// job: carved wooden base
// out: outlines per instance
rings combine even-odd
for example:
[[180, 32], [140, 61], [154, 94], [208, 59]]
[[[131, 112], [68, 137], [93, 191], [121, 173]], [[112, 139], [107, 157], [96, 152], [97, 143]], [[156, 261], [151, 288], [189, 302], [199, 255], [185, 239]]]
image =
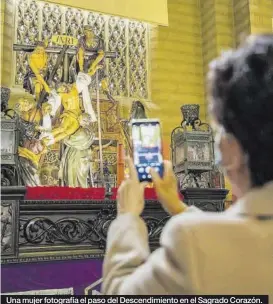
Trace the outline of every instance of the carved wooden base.
[[[2, 263], [21, 263], [54, 260], [82, 259], [89, 258], [100, 258], [104, 256], [107, 235], [107, 231], [111, 222], [116, 216], [116, 202], [112, 200], [96, 201], [83, 200], [65, 201], [30, 201], [22, 200], [22, 190], [25, 189], [21, 187], [16, 189], [6, 188], [2, 190], [1, 196], [3, 200], [1, 204], [6, 216], [1, 218], [1, 224], [4, 225], [7, 221], [5, 232], [2, 228], [2, 239], [6, 237], [6, 242], [1, 244], [2, 256]], [[150, 245], [152, 249], [157, 248], [159, 239], [162, 229], [169, 218], [168, 214], [163, 210], [158, 202], [154, 201], [147, 201], [143, 217], [146, 221], [149, 232]]]
[[[74, 200], [50, 201], [42, 200], [38, 201], [32, 200], [24, 200], [25, 187], [7, 187], [2, 189], [1, 196], [2, 213], [1, 218], [1, 239], [2, 263], [17, 263], [36, 262], [54, 260], [63, 260], [93, 258], [100, 258], [104, 256], [108, 228], [116, 216], [116, 201], [110, 200]], [[219, 211], [223, 211], [223, 200], [228, 190], [210, 189], [188, 189], [182, 191], [185, 198], [185, 202], [191, 205], [195, 205], [204, 210]], [[165, 212], [157, 201], [146, 201], [146, 204], [143, 216], [148, 228], [150, 246], [152, 250], [158, 247], [159, 238], [162, 230], [170, 216]]]
[[225, 189], [201, 188], [186, 188], [188, 189], [181, 190], [181, 192], [184, 197], [184, 202], [189, 205], [193, 205], [199, 208], [204, 211], [220, 212], [225, 210], [224, 209], [225, 199], [229, 191]]

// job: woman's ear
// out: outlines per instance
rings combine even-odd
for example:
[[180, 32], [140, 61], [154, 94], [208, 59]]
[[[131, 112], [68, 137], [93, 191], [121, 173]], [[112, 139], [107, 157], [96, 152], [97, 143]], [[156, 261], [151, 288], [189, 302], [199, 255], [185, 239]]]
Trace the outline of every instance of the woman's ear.
[[228, 170], [240, 170], [241, 166], [246, 163], [246, 159], [245, 154], [240, 144], [236, 138], [233, 136], [228, 134], [224, 136], [223, 137], [221, 144], [222, 159], [223, 167], [224, 167]]

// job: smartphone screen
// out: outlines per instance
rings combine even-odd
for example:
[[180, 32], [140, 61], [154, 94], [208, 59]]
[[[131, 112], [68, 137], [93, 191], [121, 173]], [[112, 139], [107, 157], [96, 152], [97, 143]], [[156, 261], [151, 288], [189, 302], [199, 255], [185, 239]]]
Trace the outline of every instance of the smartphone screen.
[[163, 174], [163, 161], [162, 150], [161, 129], [159, 120], [151, 119], [141, 119], [137, 120], [132, 120], [132, 137], [133, 153], [134, 163], [136, 167], [140, 181], [151, 181], [150, 169], [153, 168], [158, 172], [161, 177]]

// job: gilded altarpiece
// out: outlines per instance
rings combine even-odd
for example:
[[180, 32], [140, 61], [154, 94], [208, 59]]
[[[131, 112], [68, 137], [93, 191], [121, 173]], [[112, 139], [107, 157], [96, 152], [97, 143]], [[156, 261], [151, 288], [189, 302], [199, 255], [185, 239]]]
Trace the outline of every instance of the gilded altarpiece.
[[[112, 187], [116, 187], [117, 177], [117, 152], [119, 143], [124, 143], [122, 128], [122, 118], [128, 119], [128, 117], [122, 117], [126, 111], [124, 109], [124, 102], [120, 105], [119, 100], [126, 100], [129, 106], [134, 99], [149, 100], [148, 83], [148, 24], [121, 18], [39, 1], [27, 0], [15, 0], [16, 4], [15, 21], [15, 34], [14, 43], [18, 46], [36, 46], [41, 41], [48, 43], [48, 47], [54, 50], [47, 53], [47, 75], [51, 74], [58, 61], [59, 53], [54, 52], [55, 43], [53, 38], [57, 35], [64, 35], [80, 39], [84, 33], [84, 27], [89, 26], [97, 38], [103, 41], [104, 49], [110, 52], [116, 52], [117, 56], [105, 60], [103, 68], [107, 76], [109, 95], [114, 97], [115, 103], [106, 96], [102, 85], [100, 85], [100, 113], [97, 113], [97, 100], [95, 82], [91, 83], [91, 90], [92, 106], [96, 115], [100, 115], [103, 156], [103, 172], [107, 175]], [[65, 144], [61, 141], [51, 145], [47, 153], [42, 156], [39, 161], [38, 173], [41, 185], [62, 186], [59, 172], [61, 164], [61, 159], [65, 148]], [[65, 54], [62, 63], [57, 69], [52, 80], [52, 86], [56, 87], [61, 83], [73, 83], [74, 79], [72, 71], [75, 65], [76, 56], [71, 53]], [[93, 126], [94, 138], [90, 150], [90, 157], [91, 167], [88, 185], [100, 185], [98, 172], [100, 166], [99, 161], [100, 157], [99, 144], [99, 134], [97, 126]], [[14, 69], [14, 84], [19, 87], [23, 85], [28, 66], [28, 53], [17, 47], [14, 57], [15, 62]]]
[[[117, 17], [92, 12], [38, 1], [24, 0], [16, 0], [15, 33], [15, 43], [32, 45], [56, 35], [66, 34], [78, 38], [82, 35], [83, 26], [87, 24], [92, 27], [96, 35], [104, 41], [106, 50], [118, 52], [118, 59], [106, 62], [106, 71], [108, 75], [110, 85], [109, 86], [110, 91], [113, 96], [122, 96], [132, 98], [137, 98], [145, 100], [149, 98], [148, 85], [148, 24]], [[26, 72], [27, 60], [27, 54], [23, 52], [16, 52], [15, 79], [15, 85], [22, 85], [24, 76]], [[53, 67], [56, 62], [57, 57], [56, 53], [49, 56], [49, 71]], [[61, 67], [57, 74], [61, 78]]]

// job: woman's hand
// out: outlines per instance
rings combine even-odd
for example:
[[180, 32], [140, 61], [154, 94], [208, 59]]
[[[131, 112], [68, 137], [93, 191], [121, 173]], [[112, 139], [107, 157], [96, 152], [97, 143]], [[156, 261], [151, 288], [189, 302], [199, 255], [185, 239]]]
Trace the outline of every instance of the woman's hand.
[[187, 205], [180, 201], [178, 193], [177, 180], [175, 176], [173, 171], [171, 162], [165, 160], [164, 165], [164, 175], [162, 179], [155, 170], [151, 169], [151, 175], [154, 183], [158, 198], [164, 209], [171, 215], [175, 215], [184, 211], [187, 207]]
[[138, 175], [134, 165], [131, 159], [128, 159], [129, 176], [127, 180], [123, 181], [118, 190], [117, 201], [117, 208], [119, 214], [128, 213], [139, 216], [143, 212], [144, 206], [144, 190], [147, 183], [139, 183]]

